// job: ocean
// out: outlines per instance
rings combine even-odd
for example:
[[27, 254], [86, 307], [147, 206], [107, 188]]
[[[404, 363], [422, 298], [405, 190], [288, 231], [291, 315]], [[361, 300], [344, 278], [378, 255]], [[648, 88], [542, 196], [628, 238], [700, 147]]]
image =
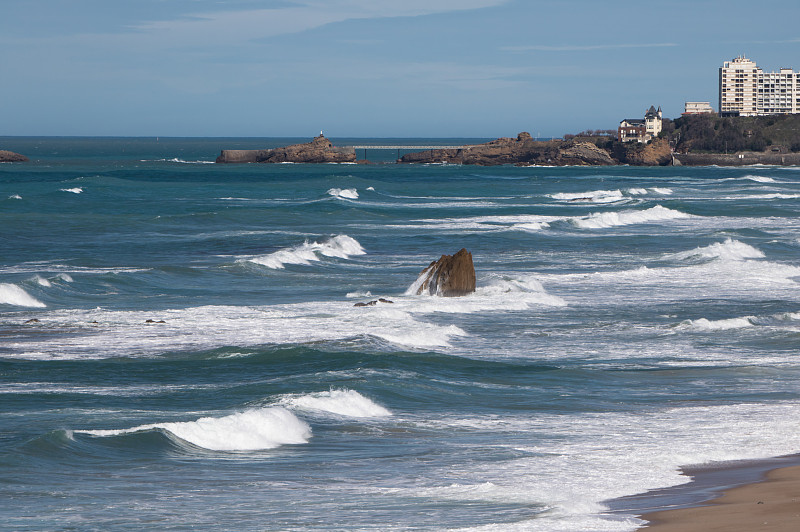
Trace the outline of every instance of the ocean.
[[[213, 165], [220, 150], [284, 145], [298, 139], [3, 138], [0, 147], [26, 154], [31, 163], [0, 164], [0, 501], [0, 528], [8, 530], [328, 530], [633, 531], [644, 522], [608, 503], [613, 499], [688, 482], [678, 467], [783, 455], [800, 451], [800, 167], [479, 167], [448, 165]], [[430, 261], [465, 248], [473, 254], [478, 291], [461, 299], [416, 295], [407, 291]], [[460, 139], [359, 139], [353, 144], [460, 143]], [[367, 158], [389, 162], [397, 153], [367, 154]]]

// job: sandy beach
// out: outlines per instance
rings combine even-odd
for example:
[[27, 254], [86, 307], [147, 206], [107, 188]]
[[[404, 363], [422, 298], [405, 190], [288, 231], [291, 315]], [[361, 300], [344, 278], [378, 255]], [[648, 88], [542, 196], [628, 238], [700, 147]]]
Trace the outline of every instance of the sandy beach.
[[651, 532], [659, 532], [762, 531], [788, 532], [800, 530], [800, 465], [771, 470], [764, 480], [730, 489], [721, 496], [708, 502], [703, 506], [655, 512], [643, 515], [643, 517], [651, 523], [639, 530]]

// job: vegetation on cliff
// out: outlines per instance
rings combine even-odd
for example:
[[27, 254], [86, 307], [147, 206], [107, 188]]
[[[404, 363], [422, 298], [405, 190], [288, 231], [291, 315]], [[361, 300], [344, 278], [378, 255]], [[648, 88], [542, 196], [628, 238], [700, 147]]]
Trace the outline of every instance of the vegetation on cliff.
[[664, 120], [661, 137], [668, 139], [678, 153], [698, 152], [729, 153], [744, 151], [760, 152], [772, 147], [780, 151], [800, 152], [800, 115], [781, 115], [761, 117], [721, 117], [714, 115], [687, 115], [674, 120]]

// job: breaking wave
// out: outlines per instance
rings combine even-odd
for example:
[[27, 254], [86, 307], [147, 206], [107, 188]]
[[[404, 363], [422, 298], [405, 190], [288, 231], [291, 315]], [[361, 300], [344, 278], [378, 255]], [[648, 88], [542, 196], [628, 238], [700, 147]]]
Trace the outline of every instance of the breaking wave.
[[720, 331], [737, 329], [751, 327], [754, 325], [752, 316], [742, 317], [718, 320], [711, 320], [704, 318], [693, 320], [686, 320], [679, 325], [679, 328], [700, 331]]
[[557, 193], [550, 195], [550, 197], [557, 200], [573, 202], [606, 203], [611, 203], [621, 201], [626, 198], [620, 190], [597, 190], [593, 191], [576, 193]]
[[742, 260], [764, 258], [765, 254], [756, 248], [742, 242], [729, 238], [721, 243], [715, 243], [708, 246], [696, 248], [691, 250], [670, 255], [667, 258], [679, 260], [698, 259], [703, 259]]
[[596, 213], [584, 218], [571, 218], [572, 223], [578, 227], [588, 229], [597, 229], [646, 223], [671, 220], [691, 217], [691, 215], [664, 207], [659, 204], [649, 209], [638, 211], [633, 210], [620, 212], [612, 212]]
[[328, 194], [335, 197], [347, 199], [358, 199], [359, 195], [356, 189], [348, 189], [332, 188], [327, 191], [327, 195]]
[[60, 191], [73, 193], [75, 194], [79, 194], [83, 192], [83, 189], [79, 187], [75, 187], [75, 188], [64, 189], [60, 189]]
[[109, 437], [156, 430], [165, 431], [180, 439], [202, 448], [218, 451], [248, 451], [270, 449], [289, 444], [306, 444], [312, 435], [311, 427], [282, 406], [247, 410], [221, 417], [204, 417], [195, 421], [158, 423], [143, 425], [128, 429], [114, 430], [77, 430], [73, 432], [99, 437]]
[[352, 256], [367, 254], [358, 241], [346, 235], [339, 235], [322, 242], [306, 242], [301, 245], [290, 248], [283, 249], [267, 255], [246, 259], [247, 261], [274, 269], [284, 269], [286, 264], [309, 265], [313, 262], [319, 261], [321, 256], [347, 259]]
[[286, 397], [282, 402], [286, 406], [307, 410], [330, 413], [342, 416], [360, 418], [386, 417], [393, 415], [390, 411], [362, 395], [354, 390], [342, 389], [306, 395]]
[[20, 287], [12, 284], [4, 283], [0, 283], [0, 304], [4, 304], [16, 306], [42, 308], [47, 306], [33, 297]]

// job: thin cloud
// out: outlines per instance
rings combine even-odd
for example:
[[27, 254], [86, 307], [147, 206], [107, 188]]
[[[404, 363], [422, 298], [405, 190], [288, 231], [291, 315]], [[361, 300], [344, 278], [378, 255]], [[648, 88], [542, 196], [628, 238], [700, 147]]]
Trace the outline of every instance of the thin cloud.
[[407, 0], [400, 2], [393, 0], [349, 0], [327, 1], [306, 0], [294, 2], [283, 7], [247, 10], [229, 10], [199, 13], [188, 13], [179, 18], [155, 21], [130, 27], [133, 31], [161, 37], [166, 40], [185, 45], [218, 43], [239, 43], [261, 38], [298, 33], [331, 24], [350, 20], [420, 16], [493, 7], [505, 3], [509, 0]]
[[511, 46], [501, 47], [501, 51], [516, 52], [541, 51], [542, 52], [562, 52], [585, 51], [610, 50], [615, 49], [650, 48], [675, 47], [679, 45], [676, 43], [653, 43], [635, 44], [630, 43], [626, 44], [606, 44], [584, 45], [535, 45]]

